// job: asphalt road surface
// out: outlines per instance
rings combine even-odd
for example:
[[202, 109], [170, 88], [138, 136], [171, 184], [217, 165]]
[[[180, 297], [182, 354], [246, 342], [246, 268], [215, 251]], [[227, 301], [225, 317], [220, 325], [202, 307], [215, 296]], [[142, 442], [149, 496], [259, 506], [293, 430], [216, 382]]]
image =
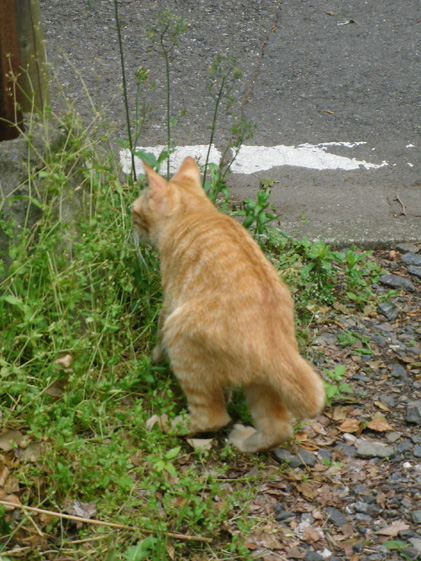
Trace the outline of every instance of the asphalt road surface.
[[[131, 115], [135, 117], [136, 70], [143, 65], [157, 85], [142, 98], [156, 106], [151, 118], [146, 124], [137, 145], [151, 147], [166, 143], [165, 84], [165, 67], [157, 46], [147, 37], [146, 27], [156, 21], [156, 11], [167, 8], [186, 19], [188, 26], [174, 51], [171, 64], [172, 114], [186, 111], [172, 131], [175, 146], [207, 145], [209, 138], [214, 102], [207, 89], [209, 67], [217, 54], [235, 56], [243, 75], [235, 84], [233, 94], [238, 102], [233, 110], [258, 126], [246, 144], [250, 147], [239, 154], [238, 165], [229, 180], [235, 198], [242, 199], [257, 193], [260, 179], [273, 178], [272, 201], [282, 214], [280, 226], [284, 230], [343, 244], [355, 241], [361, 245], [384, 244], [421, 239], [420, 103], [421, 99], [421, 12], [415, 0], [350, 1], [328, 0], [233, 0], [229, 2], [205, 0], [126, 0], [119, 3]], [[62, 87], [85, 119], [92, 119], [92, 104], [106, 115], [116, 140], [127, 137], [121, 83], [121, 71], [113, 0], [40, 0], [48, 57], [56, 74], [51, 86], [53, 110], [61, 110], [65, 105], [59, 92]], [[223, 107], [218, 119], [214, 145], [221, 154], [227, 145], [232, 119]]]

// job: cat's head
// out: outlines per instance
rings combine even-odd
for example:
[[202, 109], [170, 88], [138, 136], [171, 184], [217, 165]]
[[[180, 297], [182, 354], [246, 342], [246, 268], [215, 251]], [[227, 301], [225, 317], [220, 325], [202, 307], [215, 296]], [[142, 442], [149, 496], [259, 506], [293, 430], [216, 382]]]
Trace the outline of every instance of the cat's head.
[[149, 185], [140, 197], [134, 202], [132, 212], [132, 221], [134, 232], [141, 243], [157, 245], [159, 240], [159, 235], [169, 219], [173, 217], [183, 204], [197, 197], [206, 197], [201, 186], [199, 169], [195, 160], [190, 157], [186, 157], [174, 177], [168, 182], [145, 163], [144, 164]]

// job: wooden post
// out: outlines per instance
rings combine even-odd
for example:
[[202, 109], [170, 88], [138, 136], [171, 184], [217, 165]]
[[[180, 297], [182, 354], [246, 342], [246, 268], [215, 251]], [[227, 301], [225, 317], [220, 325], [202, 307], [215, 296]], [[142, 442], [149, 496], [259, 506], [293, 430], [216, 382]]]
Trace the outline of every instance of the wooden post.
[[0, 141], [16, 138], [19, 134], [19, 130], [17, 126], [22, 120], [22, 115], [19, 109], [19, 103], [21, 98], [19, 89], [11, 78], [11, 75], [17, 76], [19, 72], [19, 64], [17, 34], [14, 0], [0, 0]]
[[48, 104], [48, 73], [46, 65], [46, 53], [42, 27], [40, 4], [40, 0], [14, 0], [15, 2], [19, 55], [19, 62], [21, 70], [19, 82], [22, 93], [21, 103], [23, 112], [31, 112], [33, 111], [42, 112], [46, 104]]

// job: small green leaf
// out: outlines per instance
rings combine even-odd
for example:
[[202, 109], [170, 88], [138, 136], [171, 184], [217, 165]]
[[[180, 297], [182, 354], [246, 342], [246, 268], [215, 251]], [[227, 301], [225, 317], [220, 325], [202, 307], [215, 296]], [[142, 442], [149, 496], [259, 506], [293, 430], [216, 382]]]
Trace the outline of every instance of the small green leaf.
[[171, 449], [166, 453], [164, 457], [166, 460], [170, 460], [176, 457], [179, 453], [181, 449], [180, 445], [176, 447]]
[[12, 305], [16, 306], [21, 309], [23, 309], [23, 304], [20, 298], [16, 297], [12, 295], [8, 295], [3, 297], [2, 298], [2, 299]]

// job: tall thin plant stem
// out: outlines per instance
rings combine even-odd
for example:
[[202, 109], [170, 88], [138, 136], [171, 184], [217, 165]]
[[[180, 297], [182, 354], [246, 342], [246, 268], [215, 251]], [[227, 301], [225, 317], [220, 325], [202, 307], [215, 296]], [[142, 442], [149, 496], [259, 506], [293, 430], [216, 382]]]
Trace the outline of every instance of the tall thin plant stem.
[[133, 178], [136, 182], [136, 173], [132, 139], [129, 109], [127, 93], [127, 89], [125, 72], [124, 57], [122, 41], [120, 28], [120, 24], [118, 12], [118, 0], [114, 0], [115, 11], [115, 15], [118, 35], [120, 56], [122, 71], [123, 89], [125, 106], [128, 136], [130, 150], [132, 162], [132, 168]]
[[224, 85], [227, 76], [224, 76], [217, 96], [211, 129], [211, 135], [210, 139], [204, 168], [204, 172], [202, 185], [205, 186], [207, 172], [207, 168], [211, 149], [215, 132], [218, 109], [222, 96]]
[[170, 160], [171, 138], [171, 129], [170, 106], [170, 98], [171, 94], [170, 89], [170, 74], [168, 50], [166, 48], [164, 42], [164, 36], [168, 29], [169, 25], [167, 25], [162, 33], [160, 37], [160, 42], [163, 54], [165, 61], [167, 86], [166, 90], [167, 96], [167, 148], [168, 152], [167, 165], [167, 180], [171, 179], [170, 178]]

